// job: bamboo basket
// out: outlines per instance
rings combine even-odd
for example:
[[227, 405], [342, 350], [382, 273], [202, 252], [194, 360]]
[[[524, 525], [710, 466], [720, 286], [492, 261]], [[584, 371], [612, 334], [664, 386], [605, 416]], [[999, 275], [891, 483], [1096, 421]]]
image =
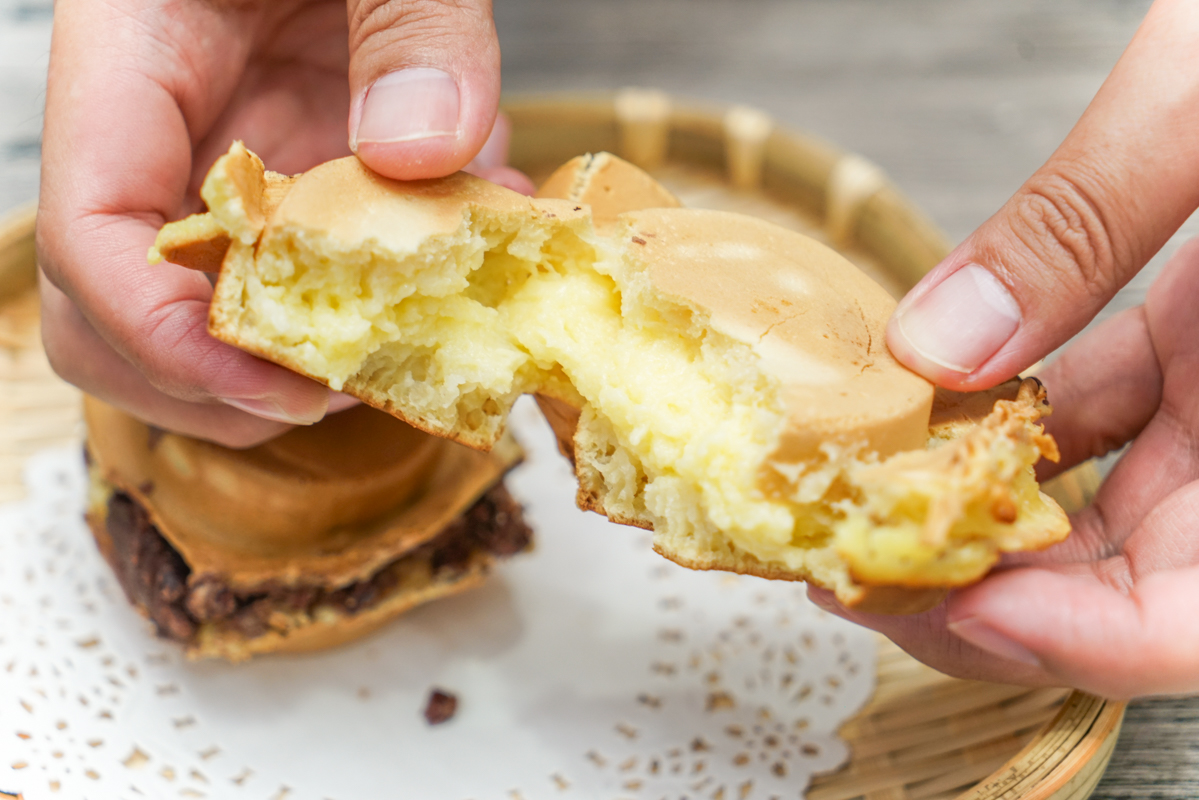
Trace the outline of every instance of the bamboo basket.
[[[741, 211], [805, 232], [838, 248], [895, 294], [901, 294], [948, 251], [944, 236], [864, 159], [775, 126], [766, 114], [747, 108], [726, 109], [678, 103], [656, 91], [626, 90], [615, 95], [514, 100], [504, 105], [513, 122], [512, 163], [538, 180], [574, 154], [604, 150], [616, 152], [650, 170], [689, 205]], [[807, 795], [811, 800], [891, 800], [944, 799], [1076, 800], [1089, 796], [1102, 775], [1118, 736], [1125, 706], [1078, 691], [1020, 688], [952, 679], [920, 664], [881, 637], [875, 698], [841, 730], [854, 755], [842, 770], [816, 779]], [[82, 439], [78, 391], [54, 377], [40, 346], [32, 208], [0, 220], [0, 502], [21, 497], [21, 464], [36, 450]], [[1092, 495], [1099, 479], [1092, 466], [1083, 465], [1047, 487], [1068, 509], [1080, 507]]]

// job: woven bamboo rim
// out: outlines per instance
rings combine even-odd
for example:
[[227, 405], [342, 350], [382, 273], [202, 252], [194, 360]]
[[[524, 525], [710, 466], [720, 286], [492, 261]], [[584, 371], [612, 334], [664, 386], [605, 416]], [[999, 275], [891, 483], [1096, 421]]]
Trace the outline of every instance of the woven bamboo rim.
[[[759, 111], [678, 104], [660, 93], [632, 90], [616, 95], [518, 100], [504, 105], [514, 124], [512, 163], [537, 178], [580, 152], [607, 150], [623, 154], [655, 172], [689, 203], [756, 213], [826, 240], [896, 291], [904, 291], [948, 251], [943, 235], [867, 162], [818, 141], [780, 129]], [[877, 690], [871, 702], [841, 730], [854, 755], [839, 772], [817, 778], [807, 795], [812, 800], [933, 800], [964, 799], [1078, 800], [1089, 796], [1108, 762], [1123, 718], [1124, 705], [1075, 691], [1013, 687], [951, 679], [920, 664], [881, 638]], [[79, 393], [54, 375], [41, 349], [35, 280], [34, 211], [29, 207], [0, 220], [0, 503], [22, 496], [21, 469], [26, 458], [39, 449], [81, 441]], [[1099, 477], [1090, 469], [1076, 470], [1056, 482], [1052, 492], [1067, 508], [1077, 508], [1092, 495]]]

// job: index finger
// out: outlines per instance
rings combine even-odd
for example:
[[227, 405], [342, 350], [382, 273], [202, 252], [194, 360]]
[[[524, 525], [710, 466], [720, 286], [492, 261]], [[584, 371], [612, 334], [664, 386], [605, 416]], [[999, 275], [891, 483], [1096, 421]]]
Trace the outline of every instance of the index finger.
[[918, 284], [900, 304], [888, 329], [888, 343], [898, 359], [940, 385], [959, 390], [978, 390], [1001, 382], [1048, 354], [1080, 330], [1156, 252], [1199, 204], [1199, 69], [1199, 5], [1181, 0], [1160, 0], [1154, 4], [1127, 50], [1065, 142], [1007, 203]]

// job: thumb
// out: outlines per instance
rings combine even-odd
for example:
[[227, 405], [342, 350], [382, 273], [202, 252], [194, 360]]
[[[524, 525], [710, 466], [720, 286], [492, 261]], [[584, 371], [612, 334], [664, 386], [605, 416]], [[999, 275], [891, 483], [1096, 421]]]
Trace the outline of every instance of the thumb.
[[463, 169], [487, 141], [497, 111], [500, 87], [500, 59], [490, 0], [349, 0], [350, 56], [349, 81], [353, 100], [349, 121], [350, 147], [368, 167], [386, 176], [404, 180], [438, 177]]
[[1199, 5], [1181, 0], [1159, 0], [1152, 8], [1128, 48], [1071, 134], [1045, 165], [990, 219], [922, 280], [900, 304], [888, 327], [888, 343], [898, 360], [942, 386], [960, 390], [982, 389], [1005, 380], [1054, 350], [1082, 328], [1153, 255], [1199, 204], [1199, 121], [1199, 48]]

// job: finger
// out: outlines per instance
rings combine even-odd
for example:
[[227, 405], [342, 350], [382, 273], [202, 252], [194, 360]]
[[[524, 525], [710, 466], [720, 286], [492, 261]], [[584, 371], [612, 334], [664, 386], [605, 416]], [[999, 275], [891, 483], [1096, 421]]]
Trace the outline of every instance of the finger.
[[497, 116], [493, 129], [481, 151], [463, 170], [528, 196], [534, 195], [537, 187], [524, 173], [507, 166], [511, 129], [511, 124], [507, 116], [501, 112]]
[[245, 413], [225, 404], [206, 404], [185, 402], [160, 392], [131, 364], [116, 353], [95, 331], [64, 294], [43, 279], [41, 283], [43, 342], [52, 367], [62, 377], [108, 403], [119, 406], [138, 418], [155, 426], [237, 448], [249, 447], [275, 437], [289, 429], [289, 425]]
[[472, 171], [506, 166], [508, 162], [509, 149], [511, 137], [511, 121], [505, 113], [499, 112], [496, 116], [492, 129], [482, 148], [467, 166], [465, 171]]
[[[1153, 519], [1159, 506], [1186, 486], [1199, 479], [1199, 448], [1195, 447], [1193, 429], [1181, 428], [1176, 419], [1159, 410], [1107, 476], [1092, 503], [1071, 517], [1072, 532], [1066, 540], [1043, 551], [1009, 554], [1003, 559], [1006, 565], [1088, 564], [1103, 562], [1105, 579], [1114, 584], [1132, 582], [1135, 571], [1133, 563], [1144, 544], [1167, 546], [1151, 537], [1143, 538], [1147, 522]], [[1170, 544], [1168, 549], [1175, 554], [1186, 551], [1180, 544]]]
[[[205, 92], [224, 81], [224, 67], [214, 63], [224, 54], [236, 61], [239, 40], [229, 21], [205, 4], [185, 4], [155, 30], [153, 15], [124, 15], [116, 4], [74, 3], [66, 0], [55, 23], [47, 98], [42, 191], [37, 230], [39, 261], [51, 282], [69, 297], [93, 330], [156, 389], [179, 400], [204, 403], [220, 402], [278, 422], [311, 423], [324, 415], [328, 392], [312, 382], [215, 341], [205, 331], [211, 287], [202, 275], [169, 266], [149, 268], [145, 255], [158, 225], [172, 216], [184, 197], [190, 172], [191, 133], [211, 122], [212, 114], [180, 76], [203, 72]], [[58, 352], [69, 355], [74, 341], [52, 330]], [[155, 131], [155, 147], [144, 147], [145, 131]]]
[[1176, 416], [1179, 422], [1193, 430], [1199, 429], [1199, 403], [1194, 402], [1199, 396], [1192, 388], [1199, 384], [1199, 330], [1196, 326], [1196, 300], [1199, 296], [1199, 237], [1186, 242], [1169, 260], [1147, 293], [1146, 304], [1147, 322], [1159, 360], [1170, 366], [1169, 391], [1164, 399], [1168, 411]]
[[1021, 569], [995, 575], [977, 586], [956, 594], [948, 607], [947, 626], [953, 633], [981, 649], [1001, 654], [1018, 650], [1029, 654], [1039, 667], [1061, 684], [1078, 687], [1106, 697], [1123, 698], [1147, 694], [1189, 692], [1199, 689], [1199, 615], [1186, 611], [1196, 606], [1199, 566], [1148, 576], [1125, 593], [1091, 575], [1066, 574], [1040, 569]]
[[1005, 644], [987, 640], [994, 649], [985, 649], [951, 632], [947, 626], [947, 603], [922, 614], [895, 616], [858, 612], [840, 605], [831, 591], [809, 587], [808, 594], [814, 603], [833, 614], [883, 634], [919, 661], [949, 675], [966, 679], [1039, 686], [1055, 684], [1055, 678], [1037, 665], [1035, 657], [1023, 649], [1011, 647], [1006, 653], [999, 652]]
[[329, 394], [327, 414], [331, 414], [346, 410], [361, 404], [361, 402], [358, 398], [336, 391], [330, 390]]
[[489, 0], [349, 0], [350, 40], [350, 89], [353, 100], [349, 119], [350, 147], [367, 166], [388, 177], [407, 180], [443, 176], [463, 168], [478, 154], [491, 132], [498, 105], [500, 85], [500, 56]]
[[[1199, 239], [1185, 244], [1169, 261], [1150, 290], [1145, 307], [1122, 313], [1081, 339], [1044, 373], [1055, 411], [1045, 427], [1059, 440], [1065, 464], [1086, 456], [1088, 448], [1096, 455], [1134, 434], [1136, 439], [1106, 478], [1093, 502], [1072, 517], [1073, 532], [1067, 540], [1041, 553], [1017, 553], [1005, 557], [1006, 564], [1040, 564], [1096, 561], [1136, 550], [1135, 538], [1157, 505], [1186, 484], [1199, 479], [1199, 447], [1195, 446], [1195, 431], [1199, 431], [1199, 408], [1194, 387], [1199, 385], [1199, 336], [1193, 322], [1194, 298], [1199, 296]], [[1130, 568], [1116, 566], [1128, 577]], [[1150, 412], [1153, 420], [1140, 427]]]
[[536, 193], [536, 186], [525, 174], [511, 167], [493, 167], [476, 170], [470, 170], [479, 177], [530, 197]]
[[1199, 39], [1199, 6], [1184, 0], [1159, 0], [1151, 9], [1126, 52], [1065, 142], [1004, 207], [948, 256], [900, 304], [888, 328], [888, 343], [898, 359], [940, 385], [959, 390], [981, 389], [1003, 381], [1050, 352], [1083, 327], [1129, 278], [1155, 253], [1199, 204], [1199, 138], [1192, 134], [1199, 125], [1199, 51], [1192, 44]]
[[1144, 307], [1138, 307], [1122, 312], [1076, 341], [1039, 376], [1046, 386], [1053, 410], [1045, 425], [1046, 431], [1054, 436], [1061, 452], [1059, 463], [1042, 460], [1038, 465], [1038, 479], [1046, 480], [1092, 457], [1100, 457], [1121, 447], [1140, 433], [1156, 412], [1161, 401], [1162, 374], [1149, 332]]

